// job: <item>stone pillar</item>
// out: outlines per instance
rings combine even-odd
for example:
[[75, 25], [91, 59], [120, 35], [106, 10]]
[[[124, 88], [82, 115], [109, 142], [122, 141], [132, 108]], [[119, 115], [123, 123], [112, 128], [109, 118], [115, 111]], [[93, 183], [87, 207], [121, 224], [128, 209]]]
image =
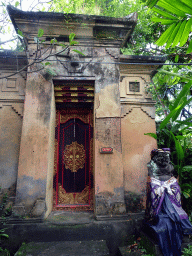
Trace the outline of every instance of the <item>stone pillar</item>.
[[145, 88], [150, 81], [150, 73], [146, 66], [145, 68], [137, 66], [133, 70], [128, 65], [126, 70], [124, 66], [123, 68], [121, 77], [120, 88], [121, 112], [121, 128], [122, 150], [124, 177], [125, 201], [127, 213], [137, 213], [142, 211], [145, 207], [147, 174], [147, 163], [149, 160], [149, 156], [152, 149], [158, 147], [155, 139], [149, 136], [145, 135], [145, 133], [156, 133], [155, 116], [155, 103], [151, 98], [151, 97], [145, 90]]
[[22, 132], [20, 150], [17, 185], [16, 192], [16, 204], [13, 210], [17, 214], [23, 215], [28, 214], [35, 217], [39, 216], [40, 217], [47, 215], [51, 211], [52, 203], [52, 180], [53, 174], [54, 152], [54, 135], [55, 113], [54, 94], [54, 90], [52, 82], [47, 80], [39, 73], [36, 72], [28, 74], [26, 86], [26, 93], [24, 107], [24, 112]]
[[[95, 86], [96, 90], [95, 99], [95, 211], [97, 218], [104, 216], [112, 217], [114, 215], [121, 215], [125, 213], [124, 193], [123, 172], [121, 141], [120, 108], [119, 85], [119, 73], [118, 66], [112, 65], [107, 65], [106, 68], [103, 64], [100, 74], [106, 72], [101, 84], [103, 88], [99, 90], [99, 81], [96, 80]], [[108, 154], [100, 152], [101, 148], [106, 148], [104, 147], [113, 149], [113, 153]], [[110, 58], [107, 62], [111, 62]]]

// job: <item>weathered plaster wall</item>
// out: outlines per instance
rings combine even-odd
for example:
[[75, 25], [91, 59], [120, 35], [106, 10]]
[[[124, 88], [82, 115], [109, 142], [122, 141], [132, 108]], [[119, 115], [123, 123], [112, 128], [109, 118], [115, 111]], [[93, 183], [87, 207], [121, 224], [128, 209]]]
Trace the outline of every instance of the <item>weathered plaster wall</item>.
[[[8, 77], [15, 72], [15, 66], [10, 65], [15, 63], [15, 59], [10, 63], [10, 58], [3, 57], [5, 58], [1, 58], [0, 64], [0, 68], [1, 72], [0, 75], [8, 78], [0, 79], [0, 184], [2, 195], [0, 192], [0, 198], [6, 192], [10, 196], [15, 196], [15, 189], [17, 178], [19, 153], [21, 133], [22, 127], [23, 105], [24, 98], [25, 92], [25, 73], [15, 75]], [[6, 60], [8, 63], [7, 65]]]
[[144, 133], [152, 132], [155, 133], [156, 129], [154, 119], [152, 119], [144, 112], [138, 107], [133, 107], [132, 111], [128, 115], [122, 119], [121, 125], [122, 129], [122, 147], [123, 157], [124, 179], [125, 196], [127, 211], [130, 212], [137, 212], [142, 210], [144, 204], [146, 191], [147, 171], [147, 163], [150, 159], [150, 151], [154, 148], [156, 148], [156, 140], [148, 136], [144, 135]]
[[11, 186], [16, 185], [18, 166], [19, 149], [22, 124], [22, 118], [15, 112], [11, 106], [3, 106], [0, 110], [0, 133], [1, 135], [0, 142], [0, 187], [3, 189], [9, 189]]
[[[42, 215], [45, 211], [45, 202], [47, 183], [47, 177], [49, 174], [49, 155], [50, 157], [49, 147], [53, 136], [50, 134], [53, 129], [51, 129], [54, 116], [51, 115], [51, 109], [53, 98], [53, 88], [52, 83], [45, 80], [43, 76], [39, 73], [33, 72], [35, 73], [29, 73], [27, 77], [26, 90], [24, 109], [24, 113], [22, 133], [20, 151], [17, 186], [16, 205], [14, 209], [15, 213], [21, 209], [18, 207], [24, 205], [26, 213], [31, 212], [32, 215]], [[47, 186], [51, 186], [49, 182]]]
[[142, 66], [127, 66], [123, 65], [119, 67], [121, 71], [120, 88], [121, 114], [121, 130], [122, 152], [123, 161], [124, 179], [125, 198], [126, 210], [128, 212], [141, 212], [145, 206], [147, 174], [147, 163], [150, 159], [150, 154], [151, 150], [157, 147], [156, 140], [144, 134], [147, 133], [156, 133], [155, 116], [155, 109], [154, 102], [151, 98], [151, 95], [148, 94], [145, 89], [150, 81], [150, 75], [153, 69], [152, 67]]
[[55, 140], [55, 126], [56, 112], [56, 108], [55, 101], [53, 83], [52, 85], [51, 106], [50, 126], [49, 139], [49, 143], [48, 162], [48, 171], [47, 175], [46, 194], [46, 212], [44, 217], [46, 218], [48, 216], [52, 209], [53, 203], [53, 178], [54, 162], [54, 158]]

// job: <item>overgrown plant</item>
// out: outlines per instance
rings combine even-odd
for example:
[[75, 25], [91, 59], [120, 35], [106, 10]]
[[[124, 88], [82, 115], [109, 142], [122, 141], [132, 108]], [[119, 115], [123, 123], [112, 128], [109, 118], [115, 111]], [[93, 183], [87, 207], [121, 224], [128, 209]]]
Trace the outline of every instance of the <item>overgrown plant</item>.
[[0, 255], [5, 256], [10, 256], [10, 254], [7, 248], [3, 248], [2, 246], [2, 242], [4, 239], [8, 239], [10, 235], [6, 234], [6, 228], [3, 227], [5, 224], [6, 223], [7, 209], [5, 209], [5, 207], [7, 200], [7, 195], [6, 193], [3, 197], [2, 204], [1, 202], [0, 209], [1, 214], [0, 229]]
[[190, 0], [148, 0], [145, 1], [149, 8], [151, 8], [155, 12], [157, 16], [152, 19], [155, 22], [160, 22], [161, 24], [166, 26], [166, 30], [159, 38], [156, 43], [158, 46], [162, 46], [166, 44], [166, 48], [173, 47], [178, 45], [181, 47], [187, 44], [188, 50], [187, 48], [187, 53], [192, 53], [192, 41], [190, 37], [191, 28], [192, 22], [192, 8]]
[[184, 199], [185, 207], [188, 212], [192, 211], [192, 205], [191, 207], [192, 199], [192, 147], [191, 134], [192, 136], [191, 128], [192, 116], [184, 120], [179, 120], [182, 111], [185, 106], [189, 105], [192, 100], [192, 97], [188, 97], [192, 83], [191, 79], [185, 84], [180, 92], [175, 99], [170, 102], [168, 112], [164, 119], [160, 123], [157, 127], [157, 134], [151, 133], [145, 134], [157, 139], [158, 147], [166, 147], [171, 148], [172, 154], [172, 160], [174, 164], [175, 170], [179, 177], [179, 181]]
[[191, 256], [192, 254], [192, 245], [188, 245], [188, 247], [183, 249], [182, 254], [182, 256]]

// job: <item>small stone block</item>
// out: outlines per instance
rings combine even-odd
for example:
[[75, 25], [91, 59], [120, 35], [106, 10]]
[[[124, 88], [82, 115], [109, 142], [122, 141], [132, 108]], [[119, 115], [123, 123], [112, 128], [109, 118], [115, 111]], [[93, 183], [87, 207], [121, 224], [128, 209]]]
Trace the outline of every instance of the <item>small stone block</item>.
[[44, 200], [38, 199], [35, 204], [31, 212], [31, 216], [34, 217], [39, 217], [43, 215], [45, 211], [45, 202]]
[[12, 213], [13, 211], [13, 216], [16, 217], [26, 216], [25, 215], [25, 207], [22, 205], [15, 205], [14, 207], [13, 205], [13, 209]]

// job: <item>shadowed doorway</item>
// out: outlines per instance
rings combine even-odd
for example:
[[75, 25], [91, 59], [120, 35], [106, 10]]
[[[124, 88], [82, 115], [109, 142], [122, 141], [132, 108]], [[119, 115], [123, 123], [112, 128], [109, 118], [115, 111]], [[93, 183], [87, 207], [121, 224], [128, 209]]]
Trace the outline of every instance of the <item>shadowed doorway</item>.
[[74, 208], [80, 210], [93, 210], [93, 113], [94, 91], [94, 81], [71, 81], [57, 81], [54, 83], [55, 89], [56, 113], [55, 147], [55, 161], [54, 184], [54, 209], [70, 209]]

